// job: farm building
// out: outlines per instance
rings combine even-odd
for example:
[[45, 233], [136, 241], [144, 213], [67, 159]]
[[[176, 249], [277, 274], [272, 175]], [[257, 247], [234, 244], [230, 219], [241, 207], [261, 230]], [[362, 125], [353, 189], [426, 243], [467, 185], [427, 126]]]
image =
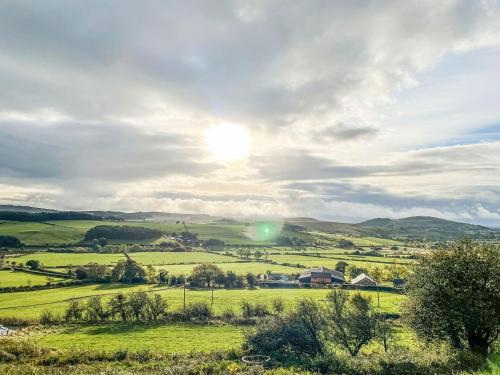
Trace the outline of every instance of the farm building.
[[289, 280], [289, 279], [288, 275], [276, 273], [271, 273], [267, 275], [267, 279], [270, 280], [277, 281], [288, 282]]
[[351, 280], [351, 284], [361, 286], [375, 286], [376, 284], [376, 282], [369, 276], [364, 273], [363, 273]]
[[344, 276], [341, 272], [324, 267], [315, 268], [306, 270], [299, 276], [299, 283], [318, 285], [325, 285], [334, 283], [339, 284], [344, 283]]
[[399, 278], [395, 278], [391, 281], [393, 281], [393, 287], [396, 288], [400, 288], [404, 287], [405, 283], [406, 283], [406, 279]]

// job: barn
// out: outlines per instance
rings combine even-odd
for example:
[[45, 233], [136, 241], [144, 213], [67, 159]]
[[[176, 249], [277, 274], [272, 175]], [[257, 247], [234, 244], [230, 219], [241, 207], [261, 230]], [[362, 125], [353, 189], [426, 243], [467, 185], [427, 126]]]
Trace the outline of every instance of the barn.
[[308, 269], [303, 272], [299, 277], [299, 282], [304, 284], [319, 285], [340, 284], [344, 284], [344, 276], [342, 272], [341, 272], [324, 267], [317, 267], [319, 268]]

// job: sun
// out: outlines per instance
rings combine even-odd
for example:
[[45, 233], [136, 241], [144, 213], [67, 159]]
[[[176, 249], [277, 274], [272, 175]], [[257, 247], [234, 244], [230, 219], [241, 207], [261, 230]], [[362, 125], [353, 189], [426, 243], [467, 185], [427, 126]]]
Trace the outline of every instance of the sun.
[[206, 143], [215, 158], [222, 161], [232, 161], [244, 159], [249, 154], [251, 143], [251, 139], [246, 129], [240, 126], [228, 124], [223, 124], [212, 127], [206, 132]]

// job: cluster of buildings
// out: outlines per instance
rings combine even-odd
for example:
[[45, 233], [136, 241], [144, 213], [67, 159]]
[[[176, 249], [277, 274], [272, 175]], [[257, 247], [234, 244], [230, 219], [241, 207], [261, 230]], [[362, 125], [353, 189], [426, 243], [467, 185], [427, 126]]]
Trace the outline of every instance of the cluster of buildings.
[[[359, 275], [347, 283], [342, 272], [324, 267], [320, 267], [316, 268], [308, 269], [302, 272], [298, 279], [299, 284], [313, 286], [319, 286], [340, 285], [347, 284], [357, 286], [376, 286], [377, 284], [375, 280], [365, 273]], [[298, 283], [294, 282], [290, 281], [288, 276], [283, 274], [268, 274], [266, 282], [269, 285], [284, 286]], [[394, 279], [393, 281], [394, 287], [403, 287], [405, 280], [403, 279]]]

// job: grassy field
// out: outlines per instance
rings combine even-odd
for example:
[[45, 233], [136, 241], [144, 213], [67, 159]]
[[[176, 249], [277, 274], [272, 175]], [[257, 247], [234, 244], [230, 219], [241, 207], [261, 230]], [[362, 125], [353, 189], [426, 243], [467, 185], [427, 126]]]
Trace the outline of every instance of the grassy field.
[[[116, 254], [84, 253], [57, 253], [42, 252], [13, 258], [11, 259], [23, 263], [31, 259], [35, 259], [40, 261], [43, 267], [70, 266], [85, 265], [91, 262], [101, 264], [113, 264], [120, 260], [125, 259], [124, 255], [120, 253]], [[133, 259], [144, 265], [180, 264], [181, 263], [213, 263], [236, 262], [235, 258], [223, 255], [201, 252], [138, 252], [129, 254]]]
[[298, 255], [276, 255], [269, 255], [269, 259], [280, 263], [299, 264], [307, 268], [323, 266], [330, 268], [335, 268], [335, 265], [341, 260], [353, 265], [360, 267], [371, 268], [369, 267], [390, 265], [394, 261], [399, 264], [399, 259], [384, 258], [370, 257], [358, 257], [350, 255], [342, 255], [336, 256], [332, 255], [327, 258]]
[[[274, 273], [278, 273], [291, 274], [300, 273], [302, 270], [298, 268], [265, 263], [249, 262], [237, 262], [235, 263], [219, 263], [216, 265], [224, 271], [231, 271], [237, 274], [245, 274], [249, 272], [256, 274], [264, 274], [269, 270]], [[175, 264], [177, 265], [155, 266], [155, 268], [167, 270], [170, 274], [177, 275], [188, 275], [197, 264]]]
[[[0, 288], [12, 287], [27, 286], [43, 285], [47, 283], [47, 277], [42, 275], [37, 275], [19, 271], [2, 270], [0, 273]], [[52, 278], [51, 282], [59, 282], [65, 279], [59, 278]]]
[[[77, 298], [87, 298], [94, 295], [112, 295], [121, 291], [126, 292], [140, 289], [159, 293], [167, 299], [170, 309], [181, 308], [183, 301], [183, 288], [168, 288], [156, 286], [129, 286], [109, 284], [103, 285], [94, 285], [67, 287], [56, 289], [1, 294], [0, 303], [0, 317], [11, 317], [36, 318], [43, 310], [48, 309], [58, 312], [63, 312], [69, 300]], [[274, 298], [282, 297], [289, 306], [299, 298], [309, 297], [319, 300], [325, 299], [328, 289], [302, 289], [236, 289], [232, 290], [222, 289], [215, 290], [214, 309], [216, 313], [221, 312], [228, 308], [238, 311], [242, 300], [246, 300], [254, 302], [270, 303]], [[381, 310], [388, 312], [397, 312], [404, 296], [395, 293], [381, 292], [380, 297]], [[211, 294], [210, 290], [192, 290], [188, 289], [186, 293], [187, 302], [202, 301], [210, 302]], [[362, 293], [371, 297], [376, 302], [376, 292], [368, 291], [362, 291]]]
[[168, 352], [185, 353], [194, 351], [201, 352], [207, 352], [217, 350], [228, 350], [240, 346], [243, 340], [243, 327], [227, 325], [223, 326], [192, 324], [175, 324], [163, 325], [113, 323], [85, 326], [73, 326], [43, 331], [32, 338], [39, 344], [47, 347], [60, 349], [91, 348], [108, 351], [125, 350], [139, 351], [144, 350], [160, 350]]
[[[88, 230], [98, 225], [121, 225], [145, 227], [164, 231], [168, 233], [185, 231], [183, 224], [133, 221], [120, 222], [84, 221], [62, 220], [60, 221], [36, 222], [20, 222], [8, 221], [0, 222], [0, 235], [12, 235], [17, 237], [24, 243], [28, 245], [43, 245], [45, 246], [67, 244], [76, 244], [81, 241]], [[248, 244], [259, 244], [266, 245], [274, 243], [274, 238], [251, 239], [248, 234], [250, 228], [242, 224], [221, 224], [217, 223], [193, 224], [188, 223], [188, 229], [190, 232], [197, 233], [199, 239], [206, 240], [212, 238], [223, 240], [225, 243], [233, 245]], [[283, 230], [280, 235], [295, 237], [299, 237], [307, 239], [311, 238], [310, 234], [290, 232]], [[154, 240], [145, 242], [154, 242]]]

